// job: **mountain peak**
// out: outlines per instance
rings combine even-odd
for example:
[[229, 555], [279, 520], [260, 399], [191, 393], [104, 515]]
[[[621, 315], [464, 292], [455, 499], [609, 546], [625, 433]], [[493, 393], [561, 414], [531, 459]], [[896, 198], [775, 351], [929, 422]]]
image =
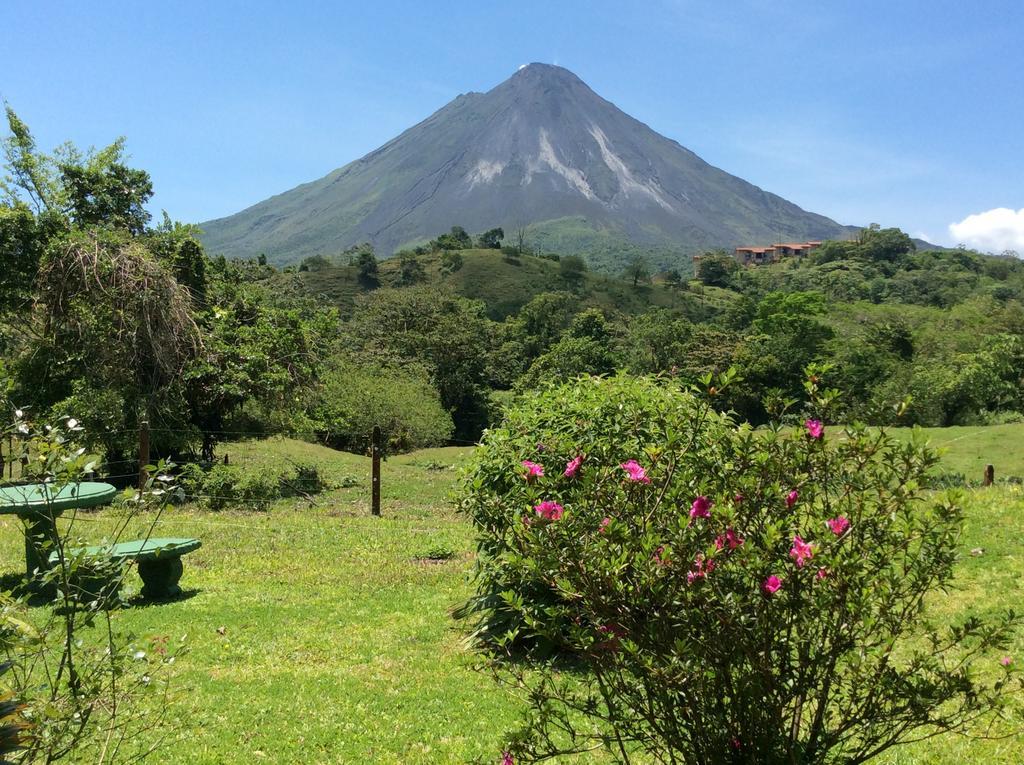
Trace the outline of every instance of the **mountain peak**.
[[508, 79], [494, 88], [494, 91], [506, 86], [518, 88], [534, 88], [539, 87], [544, 89], [588, 87], [579, 77], [569, 70], [556, 65], [535, 62], [522, 66]]
[[[320, 179], [271, 198], [233, 216], [202, 224], [211, 251], [244, 258], [263, 251], [275, 263], [291, 263], [309, 255], [337, 253], [356, 243], [370, 241], [381, 255], [431, 238], [457, 224], [475, 233], [499, 226], [509, 231], [529, 225], [534, 245], [565, 254], [601, 250], [626, 253], [631, 245], [675, 253], [675, 257], [713, 247], [729, 247], [777, 239], [804, 240], [842, 236], [848, 232], [833, 220], [813, 214], [714, 167], [601, 98], [571, 71], [556, 65], [533, 62], [487, 92], [465, 94], [373, 152]], [[685, 268], [689, 260], [672, 265]]]

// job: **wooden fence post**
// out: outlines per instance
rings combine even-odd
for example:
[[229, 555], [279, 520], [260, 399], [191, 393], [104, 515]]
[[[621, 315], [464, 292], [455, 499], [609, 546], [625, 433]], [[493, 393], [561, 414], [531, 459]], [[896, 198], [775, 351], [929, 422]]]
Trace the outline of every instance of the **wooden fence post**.
[[371, 510], [373, 516], [381, 516], [380, 505], [380, 466], [381, 444], [381, 431], [379, 426], [374, 426], [372, 433], [371, 446], [372, 470], [372, 499]]
[[139, 461], [138, 466], [139, 471], [138, 476], [138, 487], [140, 494], [145, 490], [147, 479], [147, 472], [146, 468], [149, 464], [150, 458], [150, 427], [147, 417], [140, 422], [139, 431], [139, 448], [138, 457]]
[[990, 464], [986, 466], [984, 473], [983, 486], [991, 486], [994, 481], [994, 466]]

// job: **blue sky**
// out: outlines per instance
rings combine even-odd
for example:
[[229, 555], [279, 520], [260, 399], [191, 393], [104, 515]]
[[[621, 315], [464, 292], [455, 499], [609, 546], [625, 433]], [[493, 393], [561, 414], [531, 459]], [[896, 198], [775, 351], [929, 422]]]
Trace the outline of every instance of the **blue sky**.
[[8, 0], [0, 5], [0, 95], [27, 121], [44, 149], [68, 139], [82, 146], [102, 145], [123, 134], [134, 165], [150, 171], [156, 191], [152, 207], [180, 220], [195, 221], [226, 215], [355, 160], [464, 92], [490, 89], [528, 61], [565, 65], [617, 106], [729, 172], [843, 223], [895, 225], [943, 244], [989, 236], [988, 250], [1024, 240], [1024, 9], [1011, 0], [814, 2], [778, 0], [709, 0], [476, 2], [135, 2]]

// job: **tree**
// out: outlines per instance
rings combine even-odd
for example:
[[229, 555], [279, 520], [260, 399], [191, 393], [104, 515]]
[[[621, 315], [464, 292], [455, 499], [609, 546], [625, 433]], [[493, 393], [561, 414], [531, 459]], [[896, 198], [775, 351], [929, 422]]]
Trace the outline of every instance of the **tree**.
[[502, 228], [498, 227], [489, 230], [483, 233], [479, 236], [478, 243], [481, 248], [490, 249], [500, 249], [501, 243], [505, 236]]
[[350, 343], [370, 359], [425, 365], [440, 396], [443, 407], [452, 414], [458, 438], [466, 440], [476, 438], [487, 423], [486, 371], [492, 344], [492, 323], [485, 317], [483, 304], [463, 298], [437, 287], [418, 285], [401, 289], [382, 289], [359, 297], [349, 331]]
[[378, 283], [378, 262], [373, 252], [364, 250], [358, 253], [354, 260], [354, 264], [356, 268], [358, 280], [366, 286], [376, 286]]
[[135, 236], [143, 232], [151, 216], [143, 207], [152, 195], [152, 183], [146, 171], [129, 168], [124, 164], [124, 138], [119, 138], [103, 149], [83, 154], [70, 144], [65, 145], [52, 155], [40, 153], [27, 126], [8, 105], [6, 112], [11, 135], [3, 141], [4, 154], [9, 175], [0, 185], [6, 203], [12, 206], [16, 199], [27, 200], [37, 214], [48, 213], [65, 215], [71, 223], [81, 226], [95, 225], [126, 230]]
[[909, 236], [897, 228], [889, 228], [883, 229], [877, 224], [872, 224], [867, 228], [862, 230], [858, 238], [858, 246], [857, 255], [867, 260], [895, 262], [902, 256], [915, 250], [916, 246]]
[[727, 287], [731, 286], [731, 278], [739, 269], [739, 265], [731, 255], [721, 250], [708, 251], [702, 255], [697, 268], [697, 278], [704, 284], [710, 286]]
[[631, 281], [634, 288], [641, 283], [646, 283], [650, 281], [650, 274], [647, 260], [642, 256], [637, 255], [631, 260], [625, 272], [625, 277]]
[[399, 281], [400, 286], [410, 286], [426, 280], [426, 273], [422, 264], [415, 254], [407, 252], [403, 252], [399, 257], [399, 266], [400, 270]]
[[433, 249], [448, 250], [462, 250], [472, 248], [472, 240], [469, 234], [460, 226], [453, 226], [449, 233], [443, 234], [432, 242]]
[[461, 269], [464, 261], [462, 254], [457, 251], [444, 251], [441, 256], [441, 270], [445, 273], [453, 273]]
[[575, 255], [568, 255], [558, 259], [559, 267], [559, 272], [563, 280], [572, 285], [578, 285], [581, 281], [587, 269], [586, 264], [582, 257]]
[[94, 229], [69, 233], [50, 244], [38, 274], [39, 338], [55, 356], [47, 361], [98, 388], [117, 392], [123, 400], [128, 429], [144, 427], [176, 400], [183, 371], [202, 353], [203, 341], [191, 311], [191, 295], [177, 283], [170, 271], [128, 233]]
[[516, 227], [515, 236], [515, 244], [517, 252], [520, 256], [527, 253], [526, 237], [527, 239], [527, 227], [524, 225], [520, 225]]
[[678, 287], [682, 284], [683, 280], [682, 276], [678, 270], [674, 268], [665, 272], [664, 276], [664, 280], [667, 285], [673, 287]]

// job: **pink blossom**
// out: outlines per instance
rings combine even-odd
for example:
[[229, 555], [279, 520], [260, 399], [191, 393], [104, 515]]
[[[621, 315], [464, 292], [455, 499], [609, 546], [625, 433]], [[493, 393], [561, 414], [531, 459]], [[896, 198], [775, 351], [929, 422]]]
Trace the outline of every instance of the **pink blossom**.
[[581, 465], [584, 458], [583, 455], [578, 455], [567, 463], [564, 472], [564, 476], [568, 478], [574, 478], [576, 475]]
[[527, 460], [523, 460], [522, 465], [526, 470], [526, 481], [536, 477], [540, 477], [544, 476], [544, 469], [542, 465]]
[[509, 751], [503, 751], [502, 756], [501, 765], [515, 765], [513, 757]]
[[706, 518], [710, 517], [710, 512], [713, 502], [704, 496], [699, 496], [691, 503], [690, 514], [690, 518]]
[[744, 540], [732, 527], [727, 528], [725, 536], [727, 544], [730, 550], [736, 549], [743, 544]]
[[596, 647], [606, 650], [613, 651], [617, 651], [620, 644], [620, 638], [624, 636], [625, 632], [620, 626], [613, 624], [604, 624], [597, 627], [597, 631], [602, 635], [607, 636], [607, 639], [597, 644]]
[[827, 524], [831, 531], [838, 536], [842, 535], [850, 526], [850, 522], [845, 516], [839, 516], [835, 518], [827, 520]]
[[620, 467], [627, 472], [630, 481], [648, 484], [651, 482], [649, 477], [647, 477], [646, 470], [634, 460], [631, 459], [619, 465]]
[[762, 583], [762, 590], [768, 595], [772, 595], [778, 591], [782, 586], [782, 580], [775, 575], [771, 575]]
[[794, 489], [789, 492], [786, 497], [786, 503], [788, 508], [791, 508], [797, 501], [799, 497], [799, 492]]
[[714, 542], [716, 549], [721, 550], [728, 546], [728, 550], [734, 550], [743, 544], [744, 540], [732, 527], [726, 529], [726, 534], [718, 535]]
[[1005, 656], [1000, 660], [1000, 664], [1005, 667], [1009, 667], [1013, 663], [1013, 659], [1009, 656]]
[[660, 567], [668, 564], [668, 557], [664, 553], [665, 549], [664, 545], [659, 545], [654, 554], [654, 559]]
[[813, 557], [813, 553], [811, 545], [803, 540], [799, 535], [795, 535], [793, 539], [792, 546], [789, 552], [791, 558], [793, 558], [798, 568], [802, 566]]
[[705, 560], [704, 555], [698, 554], [691, 569], [687, 574], [687, 580], [688, 584], [693, 584], [698, 578], [706, 578], [707, 574], [711, 573], [715, 567], [715, 561], [712, 559]]
[[826, 568], [819, 568], [815, 575], [817, 580], [822, 580], [828, 576], [828, 572]]
[[734, 503], [738, 504], [743, 502], [744, 500], [744, 495], [740, 493], [738, 493], [734, 495]]
[[604, 534], [607, 530], [611, 522], [611, 517], [604, 517], [599, 525], [599, 533]]
[[812, 419], [805, 420], [805, 425], [808, 435], [813, 439], [821, 439], [824, 432], [824, 428], [823, 424], [820, 420]]
[[544, 501], [535, 506], [534, 509], [537, 515], [548, 520], [557, 521], [563, 516], [563, 507], [559, 504], [553, 501]]
[[742, 745], [741, 740], [737, 737], [733, 737], [730, 742], [730, 746], [735, 750], [741, 749]]

